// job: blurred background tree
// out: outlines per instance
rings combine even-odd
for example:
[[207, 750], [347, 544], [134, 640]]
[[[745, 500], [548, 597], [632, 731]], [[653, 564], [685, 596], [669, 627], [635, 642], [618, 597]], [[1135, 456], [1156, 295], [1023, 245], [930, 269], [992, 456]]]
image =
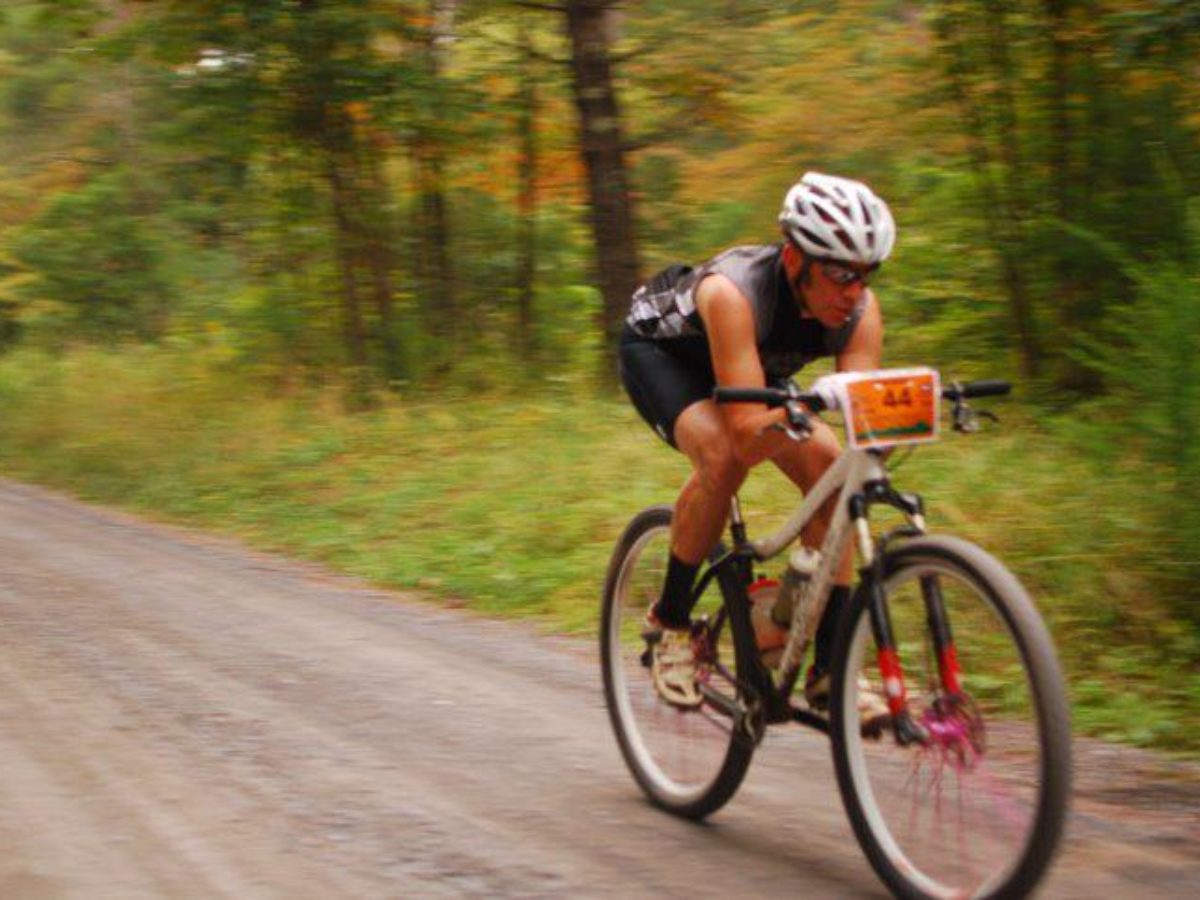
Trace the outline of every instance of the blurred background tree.
[[[807, 167], [865, 177], [894, 202], [904, 230], [888, 307], [894, 322], [926, 326], [928, 341], [1015, 365], [1037, 385], [1082, 399], [1108, 390], [1101, 371], [1073, 347], [1074, 338], [1111, 338], [1107, 313], [1134, 295], [1135, 283], [1079, 229], [1124, 246], [1135, 260], [1187, 260], [1186, 209], [1197, 192], [1197, 10], [1184, 0], [1015, 0], [746, 5], [710, 0], [676, 3], [305, 0], [301, 2], [28, 0], [7, 4], [0, 34], [3, 108], [6, 341], [39, 328], [87, 339], [154, 338], [216, 320], [237, 333], [249, 357], [317, 378], [353, 376], [365, 391], [412, 379], [478, 376], [480, 358], [586, 372], [588, 352], [608, 358], [628, 295], [645, 274], [677, 258], [696, 259], [736, 240], [774, 240], [773, 209], [783, 188]], [[106, 249], [87, 246], [89, 231], [114, 238]]]

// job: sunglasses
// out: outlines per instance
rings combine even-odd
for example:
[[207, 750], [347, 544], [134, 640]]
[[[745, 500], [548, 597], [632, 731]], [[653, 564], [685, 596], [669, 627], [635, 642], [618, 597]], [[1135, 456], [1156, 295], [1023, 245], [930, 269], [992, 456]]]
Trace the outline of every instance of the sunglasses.
[[820, 261], [821, 271], [826, 277], [837, 285], [843, 287], [848, 286], [859, 281], [864, 287], [868, 285], [878, 267], [874, 266], [867, 270], [858, 270], [834, 261]]

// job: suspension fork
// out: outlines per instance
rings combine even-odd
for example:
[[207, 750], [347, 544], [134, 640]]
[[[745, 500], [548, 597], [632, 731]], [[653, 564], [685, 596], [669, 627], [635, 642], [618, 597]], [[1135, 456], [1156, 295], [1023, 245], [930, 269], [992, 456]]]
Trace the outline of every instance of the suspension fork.
[[948, 697], [958, 697], [961, 693], [961, 671], [940, 585], [939, 579], [935, 576], [928, 575], [920, 578], [923, 599], [925, 604], [928, 624], [932, 637], [938, 665], [941, 687]]
[[[849, 498], [849, 514], [855, 529], [859, 553], [864, 565], [858, 571], [862, 588], [866, 593], [866, 603], [877, 651], [877, 662], [897, 742], [903, 745], [925, 742], [927, 736], [924, 729], [912, 719], [908, 709], [906, 684], [884, 589], [884, 563], [888, 535], [877, 544], [872, 538], [868, 523], [869, 505], [882, 502], [896, 507], [906, 514], [916, 527], [902, 530], [901, 533], [919, 533], [923, 522], [921, 500], [913, 495], [897, 493], [885, 480], [865, 483], [863, 492]], [[939, 621], [948, 629], [943, 607]]]

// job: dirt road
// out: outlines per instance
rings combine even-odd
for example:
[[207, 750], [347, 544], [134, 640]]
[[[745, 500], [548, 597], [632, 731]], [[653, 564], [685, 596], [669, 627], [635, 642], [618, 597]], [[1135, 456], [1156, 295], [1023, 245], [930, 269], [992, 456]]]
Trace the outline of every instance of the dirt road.
[[[592, 642], [538, 636], [530, 627], [432, 607], [303, 565], [253, 553], [237, 545], [145, 523], [0, 479], [0, 898], [510, 896], [865, 897], [883, 894], [851, 836], [835, 790], [825, 739], [796, 730], [768, 736], [737, 799], [703, 827], [671, 819], [644, 803], [620, 760], [605, 715]], [[1078, 747], [1079, 789], [1068, 840], [1042, 896], [1163, 898], [1200, 895], [1200, 769], [1131, 750], [1089, 742]]]

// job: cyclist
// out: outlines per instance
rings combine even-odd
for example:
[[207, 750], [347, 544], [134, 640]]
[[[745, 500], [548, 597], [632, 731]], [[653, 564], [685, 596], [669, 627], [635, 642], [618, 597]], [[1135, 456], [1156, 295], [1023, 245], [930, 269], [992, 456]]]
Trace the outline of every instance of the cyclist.
[[[839, 372], [880, 368], [883, 332], [879, 303], [867, 283], [892, 249], [896, 230], [888, 206], [863, 183], [810, 171], [787, 192], [778, 219], [784, 240], [771, 245], [737, 246], [695, 267], [674, 264], [637, 290], [620, 339], [620, 378], [638, 412], [665, 441], [688, 457], [693, 469], [675, 504], [668, 569], [661, 596], [647, 612], [647, 636], [653, 641], [652, 676], [662, 697], [684, 708], [701, 703], [688, 628], [691, 593], [698, 569], [723, 532], [732, 498], [751, 468], [769, 459], [804, 492], [813, 486], [841, 451], [832, 429], [814, 417], [803, 435], [788, 426], [786, 411], [757, 404], [716, 404], [711, 398], [713, 386], [759, 387], [784, 380], [813, 359], [833, 355]], [[828, 704], [830, 650], [837, 618], [848, 600], [853, 556], [847, 552], [816, 635], [813, 663], [806, 676], [805, 693], [810, 706], [820, 709]], [[805, 545], [817, 548], [824, 538], [831, 512], [828, 508], [802, 535]], [[755, 626], [760, 646], [782, 644], [787, 632], [763, 633]], [[866, 695], [867, 716], [887, 714], [881, 698]]]

